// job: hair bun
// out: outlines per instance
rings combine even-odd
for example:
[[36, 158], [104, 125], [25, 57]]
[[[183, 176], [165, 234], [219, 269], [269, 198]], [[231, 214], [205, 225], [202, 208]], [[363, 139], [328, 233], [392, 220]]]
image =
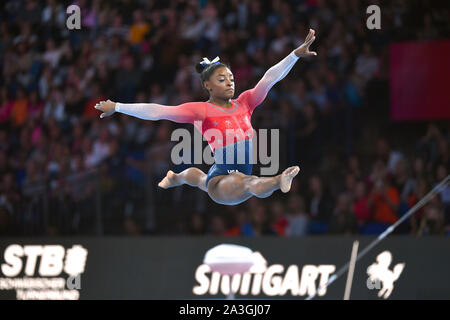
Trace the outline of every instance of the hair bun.
[[202, 61], [197, 64], [196, 65], [196, 69], [198, 73], [200, 73], [206, 68], [207, 68], [212, 65], [217, 63], [221, 64], [219, 56], [218, 56], [211, 61], [206, 57], [204, 57]]
[[195, 66], [196, 72], [200, 74], [202, 73], [202, 72], [205, 68], [199, 61]]

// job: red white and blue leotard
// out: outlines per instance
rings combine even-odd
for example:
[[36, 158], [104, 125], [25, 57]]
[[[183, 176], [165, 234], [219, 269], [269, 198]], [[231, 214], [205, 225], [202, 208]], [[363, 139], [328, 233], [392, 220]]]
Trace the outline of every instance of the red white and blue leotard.
[[[251, 117], [255, 108], [262, 103], [271, 87], [286, 76], [298, 59], [293, 51], [289, 55], [268, 70], [254, 88], [242, 92], [237, 99], [232, 99], [232, 108], [224, 108], [208, 102], [190, 102], [175, 106], [169, 106], [152, 103], [134, 103], [130, 104], [116, 103], [116, 111], [147, 120], [170, 120], [179, 123], [192, 123], [207, 141], [216, 158], [217, 151], [236, 146], [238, 142], [245, 144], [245, 148], [251, 148], [250, 142], [253, 137], [253, 129], [251, 123]], [[230, 168], [231, 163], [225, 162], [224, 166], [218, 170], [217, 162], [210, 170], [207, 181], [215, 175], [226, 174], [236, 170], [251, 175], [251, 163], [246, 163], [244, 168], [240, 167]], [[246, 149], [246, 153], [252, 153]]]

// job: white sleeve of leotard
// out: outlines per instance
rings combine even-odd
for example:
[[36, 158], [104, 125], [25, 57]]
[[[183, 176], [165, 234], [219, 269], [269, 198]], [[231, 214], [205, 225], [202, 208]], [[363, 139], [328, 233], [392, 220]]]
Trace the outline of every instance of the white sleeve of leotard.
[[199, 104], [196, 102], [190, 102], [175, 106], [170, 106], [153, 103], [116, 103], [115, 107], [115, 111], [146, 120], [170, 120], [179, 123], [192, 123], [196, 120], [201, 119]]
[[266, 72], [261, 79], [253, 89], [248, 90], [243, 93], [247, 95], [247, 100], [249, 105], [252, 110], [258, 106], [264, 100], [267, 95], [268, 91], [272, 88], [274, 84], [281, 80], [287, 75], [299, 58], [295, 54], [293, 50], [291, 53], [278, 63], [270, 68]]

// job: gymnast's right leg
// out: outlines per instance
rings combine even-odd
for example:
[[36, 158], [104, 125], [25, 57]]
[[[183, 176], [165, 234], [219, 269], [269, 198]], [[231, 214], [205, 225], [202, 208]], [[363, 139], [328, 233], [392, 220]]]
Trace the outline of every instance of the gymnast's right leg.
[[159, 182], [158, 186], [165, 189], [177, 186], [184, 184], [187, 184], [194, 187], [197, 187], [206, 192], [208, 191], [206, 187], [206, 180], [207, 176], [204, 172], [199, 169], [194, 167], [191, 167], [179, 173], [175, 173], [171, 170], [168, 171], [166, 177]]

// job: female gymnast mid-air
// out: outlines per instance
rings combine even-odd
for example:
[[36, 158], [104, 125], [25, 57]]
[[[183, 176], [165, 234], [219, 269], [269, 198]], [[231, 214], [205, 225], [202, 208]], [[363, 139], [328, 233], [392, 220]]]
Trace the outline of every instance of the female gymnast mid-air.
[[[300, 170], [298, 166], [289, 167], [280, 174], [272, 177], [260, 177], [252, 175], [252, 146], [253, 130], [250, 120], [254, 109], [262, 103], [272, 86], [285, 77], [299, 58], [318, 55], [314, 51], [309, 51], [309, 47], [315, 39], [315, 31], [310, 29], [304, 43], [278, 63], [267, 70], [262, 78], [253, 89], [242, 92], [237, 99], [233, 99], [235, 87], [233, 75], [230, 69], [227, 65], [220, 62], [218, 57], [210, 62], [206, 57], [196, 65], [196, 70], [200, 75], [203, 88], [209, 92], [209, 100], [205, 102], [190, 102], [175, 106], [169, 106], [152, 103], [117, 103], [110, 100], [99, 102], [94, 108], [102, 111], [100, 119], [118, 112], [148, 120], [168, 120], [180, 123], [191, 123], [199, 130], [207, 141], [213, 152], [215, 162], [206, 174], [198, 168], [191, 167], [179, 173], [169, 170], [164, 178], [159, 182], [158, 186], [165, 189], [185, 184], [199, 188], [207, 193], [217, 203], [227, 205], [236, 205], [245, 201], [253, 196], [260, 198], [266, 198], [279, 188], [284, 194], [290, 190], [292, 180]], [[234, 131], [235, 135], [232, 141], [225, 139], [228, 130]], [[237, 152], [245, 153], [245, 159], [236, 161]], [[234, 153], [234, 159], [224, 155], [228, 152]], [[218, 138], [217, 131], [223, 139]], [[213, 129], [216, 134], [210, 134]]]

